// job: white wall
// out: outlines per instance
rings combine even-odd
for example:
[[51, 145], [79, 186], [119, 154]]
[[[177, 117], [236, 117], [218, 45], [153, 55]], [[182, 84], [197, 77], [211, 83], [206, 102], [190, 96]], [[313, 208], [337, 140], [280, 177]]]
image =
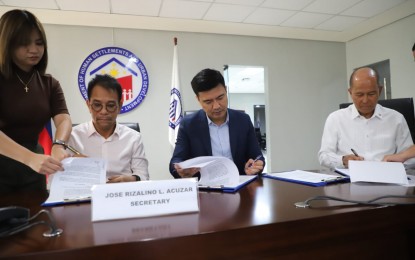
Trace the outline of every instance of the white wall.
[[406, 18], [384, 27], [351, 41], [346, 44], [347, 56], [347, 64], [348, 76], [352, 72], [354, 68], [388, 59], [390, 60], [392, 98], [413, 97], [415, 92], [415, 64], [411, 49], [415, 41], [415, 14]]
[[200, 108], [190, 87], [191, 78], [201, 69], [209, 67], [222, 71], [224, 64], [265, 66], [266, 86], [265, 101], [266, 109], [268, 160], [269, 168], [273, 171], [292, 169], [318, 169], [317, 153], [319, 148], [323, 126], [327, 115], [338, 107], [338, 103], [347, 101], [346, 62], [345, 44], [341, 43], [299, 40], [189, 33], [179, 33], [159, 31], [99, 28], [71, 26], [45, 25], [48, 39], [50, 58], [48, 71], [60, 81], [66, 96], [73, 122], [78, 123], [89, 120], [90, 116], [77, 86], [77, 74], [82, 61], [93, 51], [106, 46], [115, 46], [127, 49], [136, 54], [144, 63], [149, 74], [149, 89], [146, 98], [138, 108], [119, 117], [119, 121], [139, 121], [150, 166], [150, 179], [163, 179], [170, 178], [168, 168], [171, 152], [168, 142], [168, 116], [173, 48], [173, 37], [178, 37], [179, 51], [179, 64], [184, 110], [192, 110]]
[[230, 108], [236, 109], [239, 110], [244, 110], [250, 117], [253, 124], [254, 124], [254, 110], [253, 105], [265, 105], [265, 95], [262, 93], [229, 93], [229, 104]]

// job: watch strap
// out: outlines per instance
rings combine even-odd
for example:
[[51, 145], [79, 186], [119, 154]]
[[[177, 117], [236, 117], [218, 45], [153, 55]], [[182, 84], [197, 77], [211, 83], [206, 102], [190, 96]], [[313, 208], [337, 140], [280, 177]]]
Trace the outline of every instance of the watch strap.
[[67, 145], [65, 141], [57, 139], [56, 138], [53, 142], [53, 145], [57, 144], [55, 145], [61, 145], [66, 149], [67, 149]]

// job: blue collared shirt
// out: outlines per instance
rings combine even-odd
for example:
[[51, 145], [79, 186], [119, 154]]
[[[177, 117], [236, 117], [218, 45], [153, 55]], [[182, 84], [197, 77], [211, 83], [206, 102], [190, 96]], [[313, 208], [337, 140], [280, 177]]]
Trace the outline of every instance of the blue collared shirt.
[[227, 112], [227, 116], [225, 122], [219, 126], [212, 122], [208, 116], [206, 115], [207, 117], [209, 129], [211, 143], [212, 151], [212, 155], [215, 156], [220, 156], [225, 157], [231, 160], [233, 160], [231, 152], [229, 133], [229, 115]]

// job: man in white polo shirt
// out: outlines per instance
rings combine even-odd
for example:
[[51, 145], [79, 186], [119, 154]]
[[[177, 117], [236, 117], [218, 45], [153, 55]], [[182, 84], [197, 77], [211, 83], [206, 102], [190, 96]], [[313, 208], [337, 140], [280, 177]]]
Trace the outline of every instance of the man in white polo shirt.
[[350, 86], [348, 90], [353, 102], [349, 107], [335, 111], [328, 116], [324, 129], [321, 144], [321, 148], [318, 154], [320, 165], [332, 168], [348, 167], [349, 160], [364, 160], [381, 161], [385, 155], [401, 152], [409, 147], [413, 144], [407, 123], [402, 114], [394, 110], [382, 106], [377, 103], [382, 87], [378, 85], [379, 80], [377, 72], [371, 68], [365, 67], [357, 69], [353, 72], [350, 78]]
[[116, 79], [108, 75], [98, 75], [88, 83], [88, 99], [86, 103], [92, 116], [92, 120], [73, 127], [69, 143], [72, 146], [81, 153], [89, 157], [96, 157], [106, 159], [108, 163], [107, 168], [107, 173], [108, 183], [136, 181], [149, 179], [148, 162], [146, 158], [140, 133], [126, 126], [117, 123], [116, 119], [122, 107], [122, 88]]

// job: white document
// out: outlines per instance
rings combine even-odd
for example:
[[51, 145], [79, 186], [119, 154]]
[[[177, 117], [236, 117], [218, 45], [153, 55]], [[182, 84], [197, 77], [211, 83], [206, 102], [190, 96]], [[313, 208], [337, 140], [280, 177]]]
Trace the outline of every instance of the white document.
[[239, 175], [239, 179], [237, 184], [230, 187], [237, 187], [241, 185], [245, 185], [243, 184], [253, 181], [253, 179], [257, 178], [259, 176], [255, 175]]
[[234, 162], [229, 159], [224, 157], [208, 156], [203, 156], [187, 160], [178, 164], [181, 168], [185, 169], [190, 168], [200, 168], [201, 177], [198, 184], [205, 186], [236, 186], [240, 183], [239, 176], [239, 172]]
[[389, 162], [367, 161], [358, 161], [351, 160], [349, 163], [349, 169], [351, 182], [369, 182], [388, 183], [392, 184], [409, 185], [408, 180], [406, 172], [403, 164], [399, 162]]
[[90, 200], [92, 192], [91, 191], [92, 186], [98, 184], [105, 184], [106, 180], [106, 171], [107, 163], [104, 159], [96, 158], [79, 158], [70, 157], [61, 161], [65, 170], [55, 173], [53, 176], [50, 188], [50, 193], [48, 199], [41, 205], [46, 206], [52, 206], [66, 203], [86, 201]]

